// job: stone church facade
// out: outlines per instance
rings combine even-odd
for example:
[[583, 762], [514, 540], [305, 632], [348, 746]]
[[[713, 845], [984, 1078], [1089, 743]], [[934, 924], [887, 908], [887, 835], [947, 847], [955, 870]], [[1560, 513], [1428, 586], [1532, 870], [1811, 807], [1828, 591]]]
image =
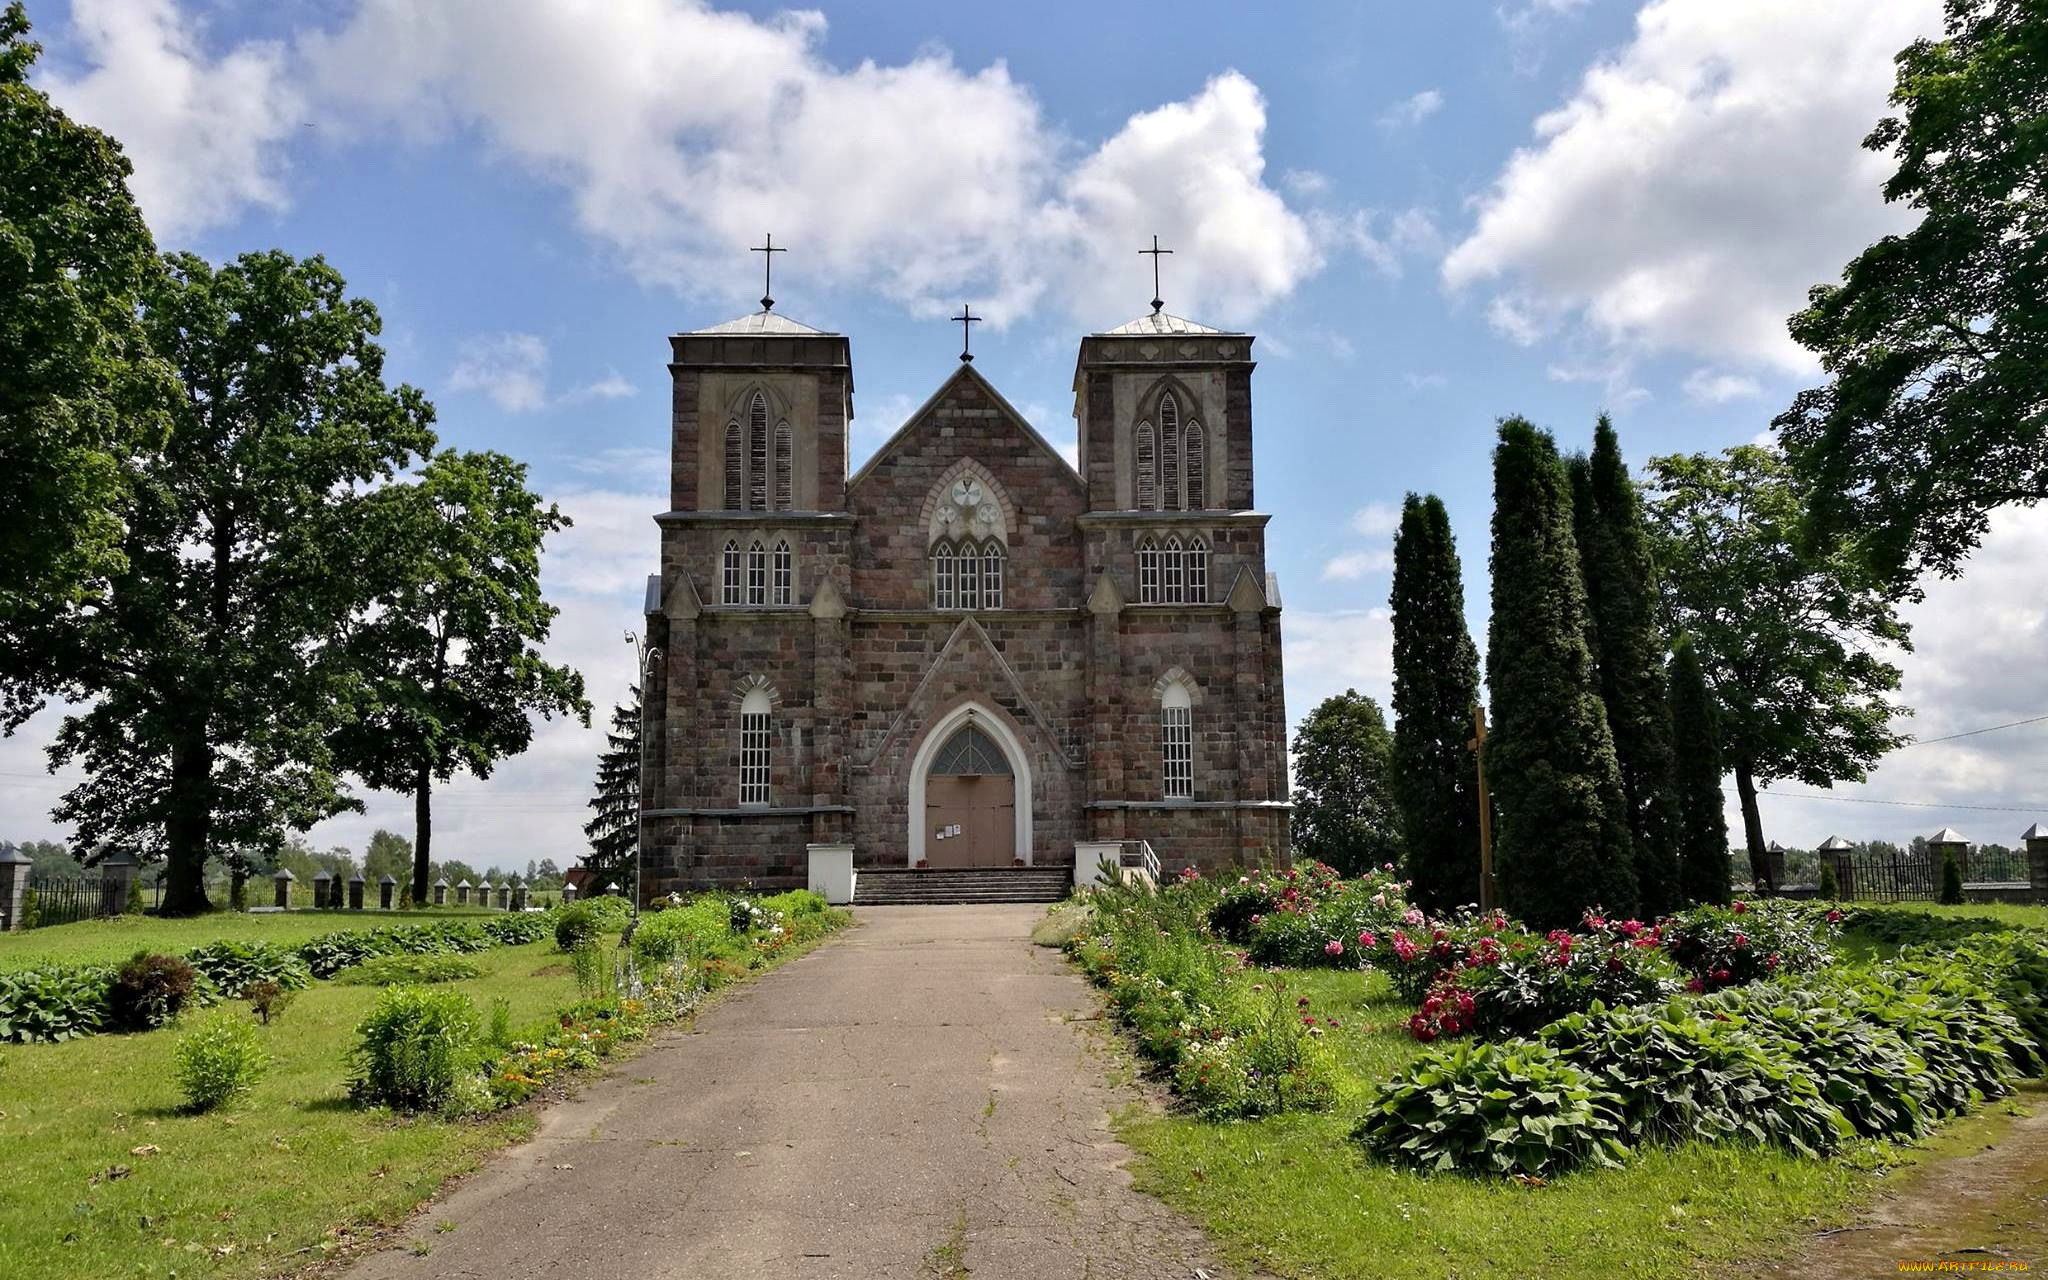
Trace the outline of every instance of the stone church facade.
[[657, 516], [662, 559], [648, 587], [643, 780], [643, 892], [725, 885], [802, 886], [811, 848], [850, 846], [856, 869], [1073, 865], [1078, 843], [1146, 840], [1169, 872], [1288, 856], [1279, 598], [1263, 554], [1267, 517], [1253, 506], [1252, 339], [1158, 313], [1082, 340], [1074, 378], [1081, 470], [1073, 467], [966, 361], [857, 474], [846, 471], [853, 384], [849, 339], [766, 312], [673, 337], [671, 509]]

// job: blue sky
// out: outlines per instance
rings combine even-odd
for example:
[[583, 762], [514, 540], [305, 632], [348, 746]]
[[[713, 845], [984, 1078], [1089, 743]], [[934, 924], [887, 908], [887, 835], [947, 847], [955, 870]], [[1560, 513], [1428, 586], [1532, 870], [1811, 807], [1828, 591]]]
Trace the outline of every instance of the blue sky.
[[[1462, 540], [1474, 633], [1484, 639], [1488, 453], [1496, 417], [1524, 413], [1576, 448], [1609, 409], [1633, 458], [1750, 441], [1814, 371], [1782, 329], [1805, 289], [1906, 216], [1877, 198], [1884, 163], [1856, 146], [1883, 108], [1891, 51], [1939, 21], [1934, 0], [1503, 0], [1498, 4], [865, 5], [798, 12], [767, 5], [363, 0], [30, 0], [45, 89], [129, 146], [141, 203], [162, 243], [218, 258], [269, 245], [324, 255], [383, 313], [390, 372], [436, 401], [444, 443], [512, 452], [579, 523], [551, 552], [547, 586], [564, 611], [554, 651], [583, 668], [600, 700], [619, 692], [665, 481], [665, 335], [749, 311], [759, 291], [759, 234], [776, 233], [778, 310], [851, 335], [856, 369], [855, 467], [953, 368], [962, 300], [990, 319], [976, 331], [977, 365], [1056, 443], [1072, 443], [1071, 374], [1078, 335], [1145, 312], [1152, 284], [1139, 248], [1161, 235], [1168, 310], [1259, 334], [1257, 491], [1287, 603], [1289, 712], [1350, 685], [1386, 700], [1389, 514], [1408, 489], [1440, 492]], [[2048, 520], [2012, 513], [1963, 582], [1938, 585], [1920, 610], [1906, 693], [1925, 737], [2048, 711], [2038, 564]], [[1904, 751], [1851, 796], [1895, 805], [1773, 797], [1764, 813], [1771, 837], [1808, 846], [1829, 832], [1897, 838], [1952, 823], [1976, 838], [2010, 840], [2048, 810], [2038, 776], [2048, 725]], [[597, 732], [553, 725], [489, 784], [457, 783], [438, 808], [437, 849], [478, 862], [576, 854]], [[0, 747], [0, 837], [45, 837], [58, 784], [39, 776], [49, 714]], [[359, 846], [376, 824], [410, 829], [404, 798], [370, 795], [371, 813], [324, 823], [313, 839]]]

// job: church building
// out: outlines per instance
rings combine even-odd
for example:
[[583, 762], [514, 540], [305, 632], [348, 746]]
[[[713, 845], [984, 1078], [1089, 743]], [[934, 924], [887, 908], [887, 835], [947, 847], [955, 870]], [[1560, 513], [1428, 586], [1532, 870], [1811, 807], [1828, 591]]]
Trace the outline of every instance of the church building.
[[1251, 335], [1213, 329], [1161, 311], [1081, 340], [1074, 383], [1081, 469], [1077, 472], [973, 365], [971, 354], [856, 474], [847, 473], [854, 386], [849, 339], [775, 314], [767, 298], [760, 313], [672, 337], [672, 457], [669, 510], [658, 515], [661, 573], [648, 581], [643, 750], [642, 893], [720, 886], [803, 887], [822, 850], [869, 872], [979, 869], [1092, 869], [1103, 852], [1151, 849], [1163, 874], [1287, 858], [1289, 825], [1278, 589], [1264, 562], [1267, 516], [1254, 507]]

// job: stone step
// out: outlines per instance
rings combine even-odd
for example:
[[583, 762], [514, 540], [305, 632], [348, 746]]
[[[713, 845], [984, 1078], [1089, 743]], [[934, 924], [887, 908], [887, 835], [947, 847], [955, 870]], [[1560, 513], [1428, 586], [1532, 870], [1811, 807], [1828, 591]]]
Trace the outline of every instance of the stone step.
[[1072, 882], [1071, 867], [1056, 867], [941, 870], [880, 869], [857, 872], [855, 905], [925, 905], [977, 903], [1036, 903], [1057, 901], [1066, 896]]

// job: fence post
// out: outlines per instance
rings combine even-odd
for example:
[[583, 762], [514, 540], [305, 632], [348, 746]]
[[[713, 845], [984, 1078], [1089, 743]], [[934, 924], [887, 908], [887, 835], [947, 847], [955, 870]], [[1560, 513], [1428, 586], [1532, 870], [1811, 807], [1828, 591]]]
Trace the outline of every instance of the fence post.
[[364, 909], [365, 889], [366, 880], [363, 873], [359, 870], [353, 874], [348, 882], [348, 906], [350, 910], [359, 911]]
[[[1784, 887], [1786, 874], [1786, 850], [1780, 843], [1773, 841], [1768, 845], [1765, 855], [1766, 874], [1771, 891], [1779, 891]], [[1764, 888], [1758, 887], [1759, 894], [1766, 892]]]
[[497, 906], [501, 911], [510, 909], [511, 884], [509, 880], [498, 885], [495, 891]]
[[473, 888], [465, 877], [455, 885], [456, 901], [457, 905], [462, 906], [469, 905]]
[[287, 909], [290, 905], [290, 887], [296, 876], [287, 868], [281, 867], [274, 873], [275, 893], [274, 905], [280, 909]]
[[116, 852], [101, 859], [99, 866], [101, 873], [101, 891], [100, 914], [104, 916], [118, 916], [126, 911], [132, 885], [139, 868], [133, 856], [124, 852]]
[[561, 891], [561, 901], [565, 904], [575, 902], [577, 895], [577, 889], [574, 883], [564, 881]]
[[11, 847], [0, 848], [0, 933], [21, 928], [23, 902], [32, 865], [32, 860]]
[[393, 909], [394, 899], [397, 883], [396, 878], [386, 873], [379, 881], [380, 900], [380, 909], [388, 911]]
[[1966, 884], [1970, 882], [1969, 854], [1970, 848], [1968, 839], [1951, 827], [1945, 827], [1929, 838], [1930, 861], [1933, 867], [1937, 891], [1940, 884], [1941, 870], [1946, 856], [1952, 853], [1960, 870], [1962, 881]]
[[332, 885], [335, 878], [331, 873], [322, 868], [313, 879], [313, 905], [316, 910], [327, 909], [334, 905], [332, 899]]
[[1853, 855], [1854, 847], [1839, 835], [1832, 835], [1815, 850], [1825, 865], [1832, 867], [1836, 882], [1838, 899], [1851, 902], [1858, 896]]
[[2048, 903], [2048, 832], [2041, 824], [2035, 823], [2022, 836], [2027, 853], [2031, 896], [2036, 903]]

